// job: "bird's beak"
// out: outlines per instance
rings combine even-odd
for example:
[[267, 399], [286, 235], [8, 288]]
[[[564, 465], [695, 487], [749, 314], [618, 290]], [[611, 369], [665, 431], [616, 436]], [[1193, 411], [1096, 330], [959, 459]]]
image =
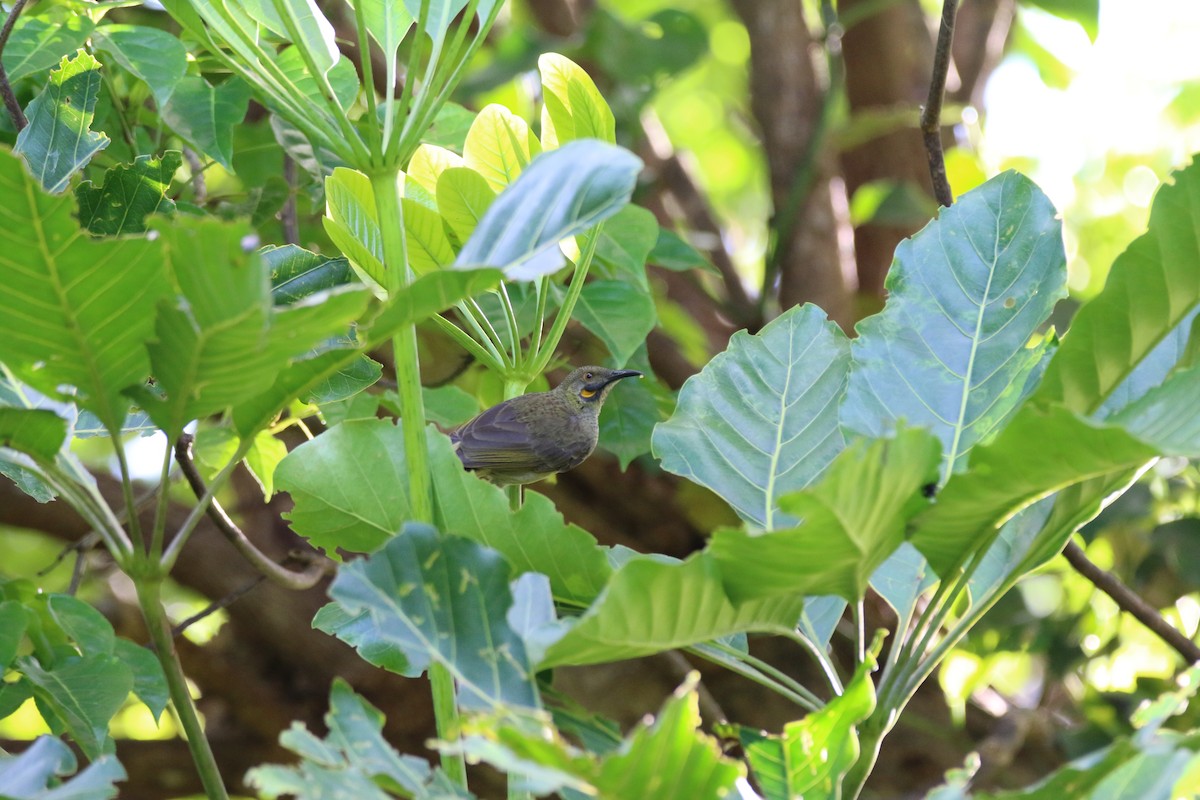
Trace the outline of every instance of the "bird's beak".
[[605, 386], [623, 378], [636, 377], [644, 377], [642, 372], [634, 370], [620, 370], [612, 373], [605, 382]]

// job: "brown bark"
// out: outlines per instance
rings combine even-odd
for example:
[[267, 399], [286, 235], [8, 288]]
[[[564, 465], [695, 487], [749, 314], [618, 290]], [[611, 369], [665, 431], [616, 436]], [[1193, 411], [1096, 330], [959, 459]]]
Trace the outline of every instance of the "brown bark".
[[[819, 125], [824, 97], [814, 62], [815, 45], [804, 18], [802, 5], [792, 0], [733, 0], [732, 5], [746, 26], [751, 42], [750, 102], [762, 136], [770, 174], [772, 197], [776, 216], [773, 229], [791, 231], [786, 240], [778, 242], [778, 302], [781, 310], [806, 302], [816, 303], [833, 319], [848, 328], [853, 322], [839, 245], [838, 226], [830, 186], [833, 166], [827, 146], [813, 139], [825, 135]], [[809, 175], [803, 202], [798, 207], [793, 221], [779, 218], [787, 212], [794, 184]], [[763, 293], [770, 294], [776, 287], [766, 286]]]
[[[850, 20], [842, 40], [845, 65], [847, 96], [852, 114], [911, 109], [912, 124], [883, 134], [842, 153], [841, 161], [848, 197], [864, 185], [879, 180], [910, 182], [930, 194], [931, 185], [921, 133], [916, 125], [917, 111], [926, 98], [932, 66], [932, 39], [919, 0], [907, 0], [881, 5], [868, 0], [845, 0], [838, 5], [841, 18]], [[869, 223], [856, 228], [854, 236], [862, 311], [868, 312], [879, 306], [884, 296], [884, 280], [898, 242], [916, 231], [917, 226], [899, 227]]]

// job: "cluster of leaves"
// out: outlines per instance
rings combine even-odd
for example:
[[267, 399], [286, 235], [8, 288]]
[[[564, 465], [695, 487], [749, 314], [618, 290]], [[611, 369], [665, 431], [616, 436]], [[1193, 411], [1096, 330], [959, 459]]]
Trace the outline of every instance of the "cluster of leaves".
[[[458, 11], [488, 27], [498, 2], [360, 4], [356, 9], [391, 69], [414, 21], [434, 53], [425, 64], [425, 92], [377, 101], [336, 46], [326, 20], [309, 1], [166, 3], [188, 32], [238, 77], [215, 87], [175, 58], [183, 45], [121, 26], [27, 17], [14, 34], [17, 81], [52, 70], [10, 155], [0, 151], [1, 264], [16, 280], [0, 301], [0, 470], [42, 501], [59, 494], [80, 509], [127, 571], [160, 580], [188, 535], [129, 537], [68, 448], [86, 412], [118, 446], [132, 406], [174, 441], [192, 421], [221, 417], [221, 435], [210, 439], [217, 485], [245, 457], [265, 487], [290, 493], [294, 531], [328, 553], [368, 553], [341, 566], [315, 626], [350, 643], [371, 663], [406, 676], [444, 671], [468, 717], [443, 750], [496, 764], [525, 792], [666, 798], [749, 796], [748, 773], [766, 797], [854, 795], [863, 784], [882, 739], [917, 686], [985, 611], [1160, 455], [1200, 456], [1193, 318], [1200, 307], [1196, 214], [1200, 167], [1186, 169], [1157, 197], [1148, 232], [1115, 263], [1108, 287], [1080, 312], [1063, 342], [1041, 331], [1066, 283], [1060, 228], [1051, 205], [1031, 181], [1010, 172], [986, 182], [899, 249], [889, 277], [889, 303], [850, 340], [814, 306], [790, 309], [754, 335], [742, 333], [681, 390], [673, 416], [659, 425], [654, 395], [633, 396], [632, 415], [605, 424], [625, 462], [651, 449], [664, 468], [716, 492], [742, 517], [686, 561], [601, 546], [535, 492], [516, 509], [505, 492], [464, 472], [447, 438], [422, 420], [376, 420], [376, 401], [353, 402], [382, 372], [365, 354], [428, 319], [517, 391], [541, 375], [572, 317], [597, 336], [617, 365], [644, 360], [640, 344], [655, 323], [646, 260], [692, 268], [695, 255], [644, 211], [627, 205], [641, 163], [615, 144], [614, 117], [589, 77], [562, 56], [543, 56], [541, 136], [509, 111], [492, 105], [450, 135], [419, 145], [470, 46]], [[232, 128], [252, 91], [271, 111], [275, 134], [325, 189], [324, 231], [344, 256], [334, 259], [293, 246], [255, 250], [248, 225], [180, 214], [167, 195], [180, 155], [134, 153], [95, 184], [57, 195], [110, 141], [92, 128], [104, 66], [89, 52], [67, 55], [93, 33], [94, 47], [142, 84], [176, 137], [233, 170]], [[116, 781], [106, 750], [108, 719], [131, 689], [158, 714], [167, 695], [144, 650], [116, 640], [96, 611], [68, 597], [36, 598], [6, 586], [0, 658], [23, 677], [0, 693], [0, 711], [33, 696], [56, 732], [69, 733], [93, 764], [74, 781]], [[730, 726], [749, 764], [725, 756], [702, 731], [690, 682], [648, 723], [622, 739], [547, 707], [539, 674], [555, 667], [621, 660], [681, 647], [776, 690], [810, 713], [777, 735]], [[378, 714], [339, 683], [333, 693], [326, 741], [293, 727], [282, 741], [303, 758], [298, 767], [255, 769], [250, 778], [265, 794], [467, 797], [465, 786], [382, 743]], [[858, 630], [854, 671], [839, 676], [826, 649], [847, 603], [857, 611], [869, 587], [895, 607], [902, 624], [875, 684], [881, 642]], [[746, 633], [791, 636], [813, 651], [829, 677], [828, 701], [749, 655]], [[1194, 736], [1159, 737], [1162, 714], [1100, 761], [1113, 774], [1166, 747], [1172, 756], [1195, 751]], [[323, 408], [330, 428], [282, 458], [268, 427], [297, 400]], [[51, 738], [21, 756], [43, 786], [73, 766]], [[433, 514], [425, 517], [417, 472], [431, 489]], [[397, 360], [400, 382], [413, 381], [417, 363]], [[562, 732], [577, 731], [589, 748], [569, 744]], [[422, 49], [410, 43], [414, 75]]]

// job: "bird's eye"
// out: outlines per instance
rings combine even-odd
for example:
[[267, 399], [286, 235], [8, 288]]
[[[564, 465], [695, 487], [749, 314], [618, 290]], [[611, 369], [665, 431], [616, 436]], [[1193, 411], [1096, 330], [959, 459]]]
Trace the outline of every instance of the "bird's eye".
[[594, 377], [593, 373], [588, 371], [585, 375], [585, 379], [590, 380]]

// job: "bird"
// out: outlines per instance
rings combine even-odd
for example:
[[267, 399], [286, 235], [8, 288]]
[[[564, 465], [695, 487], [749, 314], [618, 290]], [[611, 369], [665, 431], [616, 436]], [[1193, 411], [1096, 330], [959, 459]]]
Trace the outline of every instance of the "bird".
[[450, 436], [455, 450], [465, 468], [499, 486], [531, 483], [574, 468], [584, 461], [595, 449], [599, 433], [598, 419], [602, 405], [618, 380], [643, 375], [637, 370], [617, 370], [596, 366], [583, 366], [574, 370], [552, 390], [517, 396], [493, 406], [451, 431]]

